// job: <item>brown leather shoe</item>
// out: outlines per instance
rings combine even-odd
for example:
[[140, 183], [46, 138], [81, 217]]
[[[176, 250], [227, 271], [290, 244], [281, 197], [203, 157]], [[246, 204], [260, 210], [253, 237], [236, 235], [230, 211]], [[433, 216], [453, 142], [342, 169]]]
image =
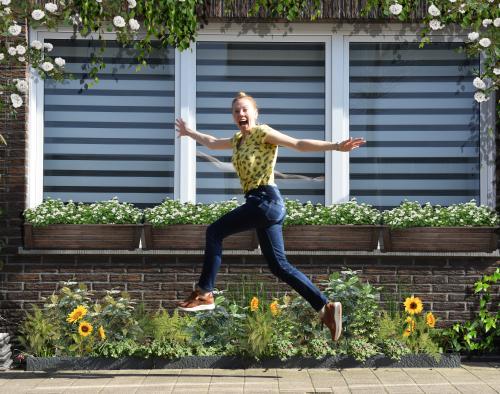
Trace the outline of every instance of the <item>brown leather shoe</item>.
[[332, 340], [336, 341], [340, 338], [342, 331], [342, 306], [340, 302], [330, 302], [325, 305], [325, 311], [323, 316], [321, 319], [322, 323], [328, 327], [331, 333]]
[[208, 310], [213, 310], [215, 307], [214, 298], [212, 293], [209, 293], [203, 296], [198, 290], [194, 290], [191, 294], [187, 299], [183, 301], [178, 304], [178, 309], [183, 311], [192, 312]]

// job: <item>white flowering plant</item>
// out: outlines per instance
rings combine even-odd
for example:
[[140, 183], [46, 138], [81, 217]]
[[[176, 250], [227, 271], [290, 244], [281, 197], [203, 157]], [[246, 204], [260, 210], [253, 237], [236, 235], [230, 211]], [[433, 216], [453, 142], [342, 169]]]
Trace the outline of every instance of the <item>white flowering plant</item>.
[[[473, 57], [481, 57], [484, 65], [473, 82], [476, 91], [473, 98], [480, 103], [488, 100], [499, 87], [500, 81], [500, 3], [496, 0], [432, 0], [427, 3], [427, 13], [422, 21], [421, 40], [421, 46], [431, 41], [432, 32], [438, 31], [448, 27], [461, 27], [467, 35], [463, 48], [467, 54]], [[417, 0], [367, 0], [362, 13], [366, 15], [372, 10], [382, 9], [384, 15], [406, 22], [414, 20], [414, 12], [417, 8], [422, 6], [422, 2]], [[497, 110], [500, 114], [500, 104], [497, 102]]]
[[162, 227], [177, 224], [208, 224], [212, 223], [225, 214], [236, 208], [239, 204], [236, 199], [208, 204], [183, 202], [167, 198], [161, 204], [151, 208], [145, 208], [144, 213], [145, 222], [150, 224], [154, 227]]
[[428, 227], [448, 227], [481, 226], [496, 227], [499, 223], [499, 218], [496, 212], [487, 206], [481, 205], [477, 205], [475, 199], [465, 203], [455, 204], [445, 207], [428, 203], [422, 205], [417, 202], [413, 202], [405, 200], [397, 207], [382, 212], [382, 223], [393, 228]]
[[26, 209], [23, 214], [26, 223], [29, 223], [36, 227], [46, 226], [52, 224], [132, 224], [141, 223], [143, 215], [141, 210], [129, 203], [121, 202], [116, 198], [106, 201], [97, 202], [90, 204], [80, 203], [76, 203], [70, 200], [66, 203], [59, 199], [54, 199], [48, 198], [34, 208]]
[[304, 204], [296, 200], [292, 200], [286, 199], [285, 202], [287, 211], [287, 215], [284, 222], [284, 226], [299, 225], [375, 225], [380, 223], [380, 212], [369, 204], [359, 203], [354, 199], [344, 203], [330, 205], [316, 204], [312, 204], [310, 201]]

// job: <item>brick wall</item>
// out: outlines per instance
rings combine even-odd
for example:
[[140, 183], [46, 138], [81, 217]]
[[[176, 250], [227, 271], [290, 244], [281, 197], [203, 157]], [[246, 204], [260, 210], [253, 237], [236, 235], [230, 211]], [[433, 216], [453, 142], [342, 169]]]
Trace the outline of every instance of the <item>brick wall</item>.
[[[98, 295], [104, 295], [105, 290], [114, 288], [128, 291], [133, 298], [146, 304], [148, 309], [171, 308], [193, 289], [200, 273], [202, 262], [202, 256], [156, 256], [152, 257], [85, 255], [74, 256], [58, 255], [32, 256], [10, 255], [1, 274], [4, 288], [2, 311], [7, 329], [14, 330], [15, 324], [32, 303], [40, 303], [41, 297], [48, 296], [58, 289], [59, 281], [74, 280], [84, 282]], [[290, 261], [297, 266], [317, 284], [325, 281], [330, 273], [348, 268], [358, 270], [362, 279], [383, 287], [381, 302], [382, 306], [389, 300], [399, 300], [397, 293], [413, 292], [424, 300], [426, 310], [434, 311], [443, 324], [471, 318], [478, 307], [477, 298], [473, 296], [472, 284], [485, 273], [491, 272], [496, 264], [495, 260], [391, 257], [375, 258], [365, 257], [361, 258], [326, 256], [290, 256]], [[270, 273], [261, 256], [225, 256], [217, 281], [217, 287], [222, 289], [239, 284], [242, 280], [264, 282], [266, 289], [275, 294], [291, 290], [286, 284], [278, 282]], [[500, 287], [493, 290], [500, 299]]]

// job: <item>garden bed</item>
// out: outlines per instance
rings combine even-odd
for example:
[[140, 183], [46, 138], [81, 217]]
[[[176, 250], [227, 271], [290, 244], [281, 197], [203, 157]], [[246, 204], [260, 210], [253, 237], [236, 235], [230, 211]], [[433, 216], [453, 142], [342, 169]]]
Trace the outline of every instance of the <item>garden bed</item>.
[[180, 369], [184, 368], [195, 369], [217, 368], [222, 369], [273, 368], [375, 368], [379, 367], [408, 368], [426, 368], [435, 367], [457, 368], [461, 366], [460, 355], [456, 354], [444, 354], [438, 363], [429, 355], [421, 354], [403, 356], [399, 361], [391, 359], [383, 355], [379, 355], [369, 358], [363, 363], [356, 361], [353, 357], [345, 356], [332, 356], [318, 359], [302, 357], [292, 357], [286, 360], [281, 360], [277, 358], [264, 358], [259, 360], [234, 356], [191, 356], [175, 359], [126, 357], [120, 358], [83, 357], [79, 358], [71, 357], [27, 357], [26, 371], [71, 370], [107, 370], [130, 369]]

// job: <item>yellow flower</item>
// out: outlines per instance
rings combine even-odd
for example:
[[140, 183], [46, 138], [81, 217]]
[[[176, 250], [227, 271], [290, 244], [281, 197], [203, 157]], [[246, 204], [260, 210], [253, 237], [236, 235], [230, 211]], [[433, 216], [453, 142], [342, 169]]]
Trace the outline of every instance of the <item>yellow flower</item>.
[[403, 332], [403, 336], [405, 337], [409, 337], [411, 333], [410, 329], [408, 328]]
[[280, 309], [277, 301], [273, 301], [270, 305], [270, 309], [273, 316], [277, 316], [280, 312]]
[[434, 328], [435, 326], [436, 321], [436, 317], [431, 313], [433, 312], [428, 312], [426, 316], [426, 323], [429, 327]]
[[99, 335], [101, 340], [103, 340], [103, 342], [106, 338], [105, 330], [104, 329], [102, 325], [101, 325], [98, 330]]
[[92, 333], [93, 329], [93, 327], [90, 323], [86, 321], [82, 321], [79, 326], [78, 331], [80, 335], [81, 336], [86, 337]]
[[252, 312], [256, 311], [258, 309], [259, 305], [259, 299], [257, 297], [253, 297], [250, 303], [250, 308]]
[[407, 331], [408, 329], [411, 332], [415, 331], [416, 325], [416, 323], [414, 319], [410, 317], [407, 317], [406, 319], [406, 323], [408, 323]]
[[407, 298], [406, 298], [405, 302], [404, 300], [405, 311], [412, 315], [421, 313], [423, 309], [423, 305], [421, 300], [417, 297], [412, 296]]
[[69, 314], [66, 320], [69, 323], [73, 323], [81, 319], [87, 314], [87, 310], [84, 306], [80, 305], [79, 305]]

